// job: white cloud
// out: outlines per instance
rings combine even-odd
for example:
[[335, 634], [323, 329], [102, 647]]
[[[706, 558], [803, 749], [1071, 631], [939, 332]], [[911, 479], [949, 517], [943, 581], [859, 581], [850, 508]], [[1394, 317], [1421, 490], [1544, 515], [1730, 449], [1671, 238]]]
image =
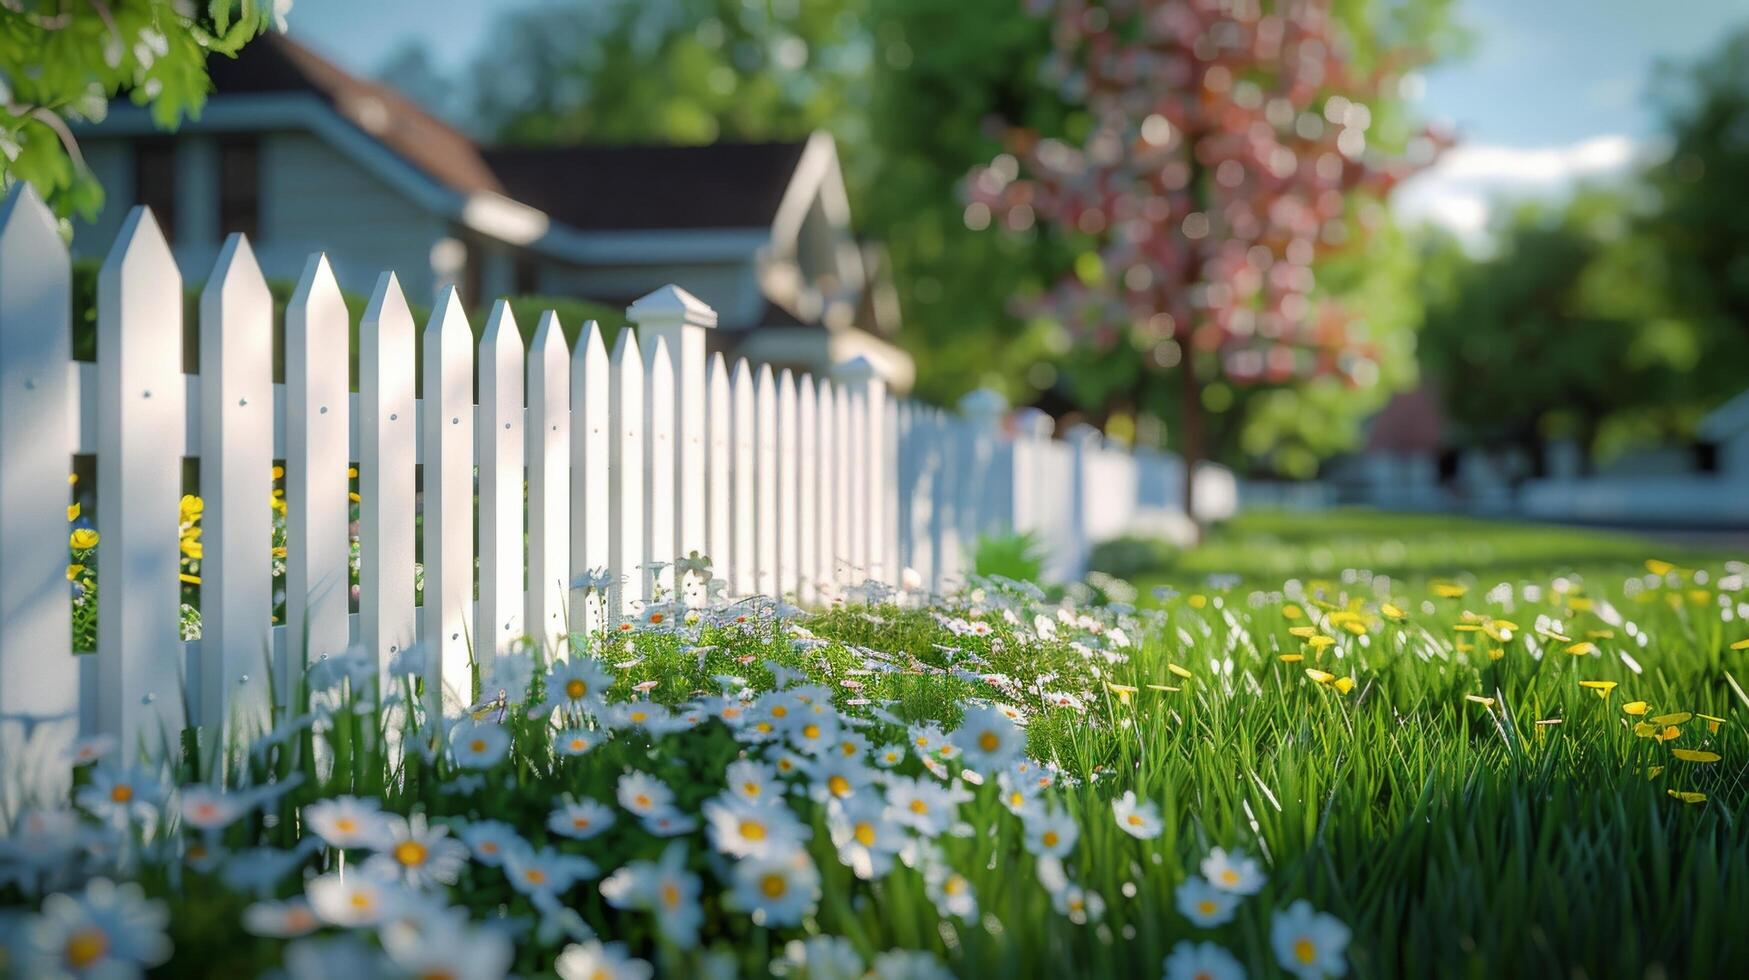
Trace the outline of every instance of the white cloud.
[[1450, 230], [1472, 248], [1485, 248], [1489, 221], [1494, 207], [1502, 201], [1561, 195], [1582, 181], [1620, 176], [1644, 156], [1648, 148], [1622, 135], [1611, 134], [1593, 137], [1567, 145], [1525, 148], [1482, 143], [1457, 145], [1441, 156], [1433, 166], [1401, 185], [1391, 199], [1398, 217], [1409, 223], [1428, 222]]

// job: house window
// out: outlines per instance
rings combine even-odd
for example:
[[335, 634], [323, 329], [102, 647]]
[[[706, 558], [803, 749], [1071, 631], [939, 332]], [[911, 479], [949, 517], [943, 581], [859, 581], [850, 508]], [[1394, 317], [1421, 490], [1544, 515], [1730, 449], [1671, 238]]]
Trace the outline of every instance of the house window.
[[254, 242], [260, 239], [260, 161], [258, 140], [251, 138], [223, 140], [219, 146], [219, 219], [221, 236], [241, 232]]
[[175, 142], [163, 139], [141, 140], [135, 144], [134, 191], [133, 197], [135, 205], [143, 205], [151, 209], [166, 239], [174, 240], [176, 159]]

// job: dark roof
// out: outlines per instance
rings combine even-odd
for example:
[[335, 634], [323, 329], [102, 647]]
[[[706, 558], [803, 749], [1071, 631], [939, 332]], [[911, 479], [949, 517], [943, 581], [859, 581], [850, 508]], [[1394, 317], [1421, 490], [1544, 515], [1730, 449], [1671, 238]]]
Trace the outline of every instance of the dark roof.
[[309, 49], [279, 34], [271, 33], [244, 47], [235, 59], [216, 54], [209, 59], [208, 67], [216, 95], [303, 92], [317, 94], [352, 124], [443, 185], [463, 193], [486, 191], [503, 193], [503, 187], [483, 159], [478, 147], [464, 134], [424, 111], [415, 103], [388, 86], [353, 76]]
[[545, 212], [557, 221], [580, 230], [603, 230], [762, 227], [770, 224], [799, 163], [805, 142], [774, 142], [770, 143], [721, 143], [704, 146], [591, 146], [485, 150], [485, 158], [508, 196]]

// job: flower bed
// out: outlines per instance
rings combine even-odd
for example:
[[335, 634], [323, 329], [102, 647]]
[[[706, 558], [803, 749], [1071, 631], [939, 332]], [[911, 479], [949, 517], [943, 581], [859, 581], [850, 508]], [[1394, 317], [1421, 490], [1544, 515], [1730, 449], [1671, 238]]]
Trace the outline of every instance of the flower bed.
[[[910, 595], [813, 614], [759, 599], [699, 611], [658, 605], [619, 629], [480, 665], [480, 701], [449, 719], [421, 718], [412, 651], [391, 668], [395, 688], [377, 697], [375, 664], [353, 655], [313, 664], [294, 713], [234, 755], [146, 767], [101, 738], [79, 744], [73, 797], [18, 813], [0, 854], [7, 960], [22, 975], [123, 975], [153, 966], [176, 976], [559, 975], [563, 977], [1132, 975], [1203, 976], [1451, 973], [1475, 964], [1666, 964], [1676, 972], [1716, 972], [1748, 956], [1720, 926], [1740, 896], [1749, 849], [1729, 828], [1744, 815], [1742, 728], [1729, 718], [1743, 585], [1658, 565], [1599, 596], [1575, 580], [1522, 588], [1442, 582], [1410, 595], [1386, 581], [1160, 594], [1158, 608], [1045, 602], [1035, 590], [1005, 582], [927, 604]], [[1566, 901], [1586, 880], [1662, 892], [1672, 913], [1631, 937], [1616, 929], [1626, 896]]]

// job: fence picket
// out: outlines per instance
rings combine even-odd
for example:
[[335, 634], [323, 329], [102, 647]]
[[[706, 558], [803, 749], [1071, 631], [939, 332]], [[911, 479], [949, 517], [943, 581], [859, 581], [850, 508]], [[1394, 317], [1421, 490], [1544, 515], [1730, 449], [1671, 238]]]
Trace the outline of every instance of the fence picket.
[[[26, 736], [42, 737], [49, 758], [71, 743], [79, 727], [79, 664], [71, 655], [71, 606], [65, 573], [68, 553], [67, 480], [76, 421], [70, 414], [71, 308], [71, 264], [53, 216], [27, 183], [20, 181], [0, 208], [0, 461], [0, 600], [0, 756], [22, 758]], [[0, 831], [24, 803], [44, 803], [63, 794], [71, 781], [62, 768], [43, 766], [36, 773], [0, 772]]]
[[361, 320], [359, 335], [360, 556], [359, 643], [377, 659], [383, 690], [391, 689], [389, 667], [395, 657], [418, 638], [414, 573], [416, 476], [418, 432], [415, 393], [415, 322], [396, 275], [382, 272]]
[[818, 470], [818, 431], [819, 409], [818, 397], [812, 375], [802, 374], [797, 392], [796, 467], [797, 496], [796, 567], [798, 601], [807, 604], [814, 602], [817, 596], [819, 487]]
[[675, 424], [676, 399], [674, 391], [675, 375], [666, 338], [657, 336], [648, 342], [645, 387], [645, 428], [647, 435], [644, 486], [646, 504], [644, 554], [650, 565], [650, 597], [662, 596], [665, 601], [673, 598], [675, 587], [675, 560], [678, 556], [676, 511], [680, 490], [676, 483]]
[[550, 310], [542, 314], [530, 351], [528, 366], [528, 560], [526, 622], [528, 631], [545, 648], [566, 634], [565, 601], [570, 575], [570, 524], [568, 489], [572, 459], [570, 451], [571, 414], [569, 352], [557, 314]]
[[777, 456], [777, 400], [774, 376], [769, 365], [760, 365], [755, 386], [755, 588], [760, 595], [773, 596], [778, 595]]
[[818, 387], [817, 474], [818, 478], [816, 556], [816, 600], [824, 603], [836, 595], [838, 527], [840, 516], [839, 448], [842, 444], [839, 422], [840, 415], [836, 390], [831, 380], [821, 378]]
[[474, 470], [473, 335], [456, 288], [446, 286], [423, 334], [423, 550], [424, 572], [423, 633], [426, 646], [426, 704], [429, 717], [439, 717], [445, 706], [467, 705], [474, 696], [470, 656], [470, 622], [473, 617], [474, 573]]
[[[573, 414], [571, 440], [571, 578], [606, 570], [612, 560], [610, 526], [610, 492], [609, 471], [612, 437], [611, 363], [598, 322], [591, 320], [584, 324], [582, 337], [572, 356], [571, 399]], [[606, 595], [578, 589], [572, 592], [571, 617], [573, 630], [592, 633], [604, 623]]]
[[794, 597], [798, 592], [797, 574], [799, 553], [798, 540], [798, 474], [797, 393], [794, 376], [789, 369], [784, 369], [778, 377], [776, 397], [777, 444], [775, 452], [776, 461], [777, 565], [774, 595]]
[[526, 440], [524, 429], [524, 349], [521, 335], [507, 301], [500, 299], [494, 304], [480, 342], [477, 365], [479, 406], [478, 461], [479, 499], [479, 563], [478, 608], [475, 627], [475, 659], [484, 667], [525, 633], [524, 560], [524, 472]]
[[708, 368], [707, 457], [707, 503], [706, 553], [712, 563], [712, 578], [719, 581], [728, 581], [734, 541], [732, 498], [733, 427], [731, 386], [726, 361], [720, 352], [713, 355]]
[[272, 532], [272, 298], [250, 246], [240, 234], [228, 237], [200, 298], [201, 455], [200, 494], [203, 501], [201, 577], [202, 651], [198, 689], [199, 716], [217, 747], [248, 739], [271, 727], [268, 665], [272, 659], [272, 559], [269, 549]]
[[757, 447], [754, 381], [748, 362], [741, 358], [735, 365], [732, 383], [733, 418], [732, 429], [732, 555], [729, 565], [730, 592], [737, 597], [757, 592], [755, 477]]
[[131, 757], [141, 750], [161, 757], [185, 721], [185, 694], [178, 640], [180, 458], [164, 449], [165, 433], [184, 433], [184, 383], [180, 373], [183, 325], [182, 279], [156, 221], [146, 208], [133, 209], [100, 271], [98, 293], [98, 528], [101, 535], [98, 577], [102, 606], [98, 629], [97, 729], [120, 737], [124, 755]]
[[644, 366], [634, 330], [621, 330], [613, 353], [610, 375], [612, 429], [609, 451], [609, 568], [621, 579], [618, 587], [609, 591], [606, 615], [610, 622], [630, 614], [648, 597], [645, 545], [646, 534], [644, 486], [646, 439], [644, 420]]
[[311, 256], [286, 311], [287, 446], [286, 479], [287, 530], [286, 616], [288, 628], [280, 692], [291, 693], [298, 683], [302, 665], [345, 653], [349, 644], [348, 437], [348, 311], [325, 255]]

